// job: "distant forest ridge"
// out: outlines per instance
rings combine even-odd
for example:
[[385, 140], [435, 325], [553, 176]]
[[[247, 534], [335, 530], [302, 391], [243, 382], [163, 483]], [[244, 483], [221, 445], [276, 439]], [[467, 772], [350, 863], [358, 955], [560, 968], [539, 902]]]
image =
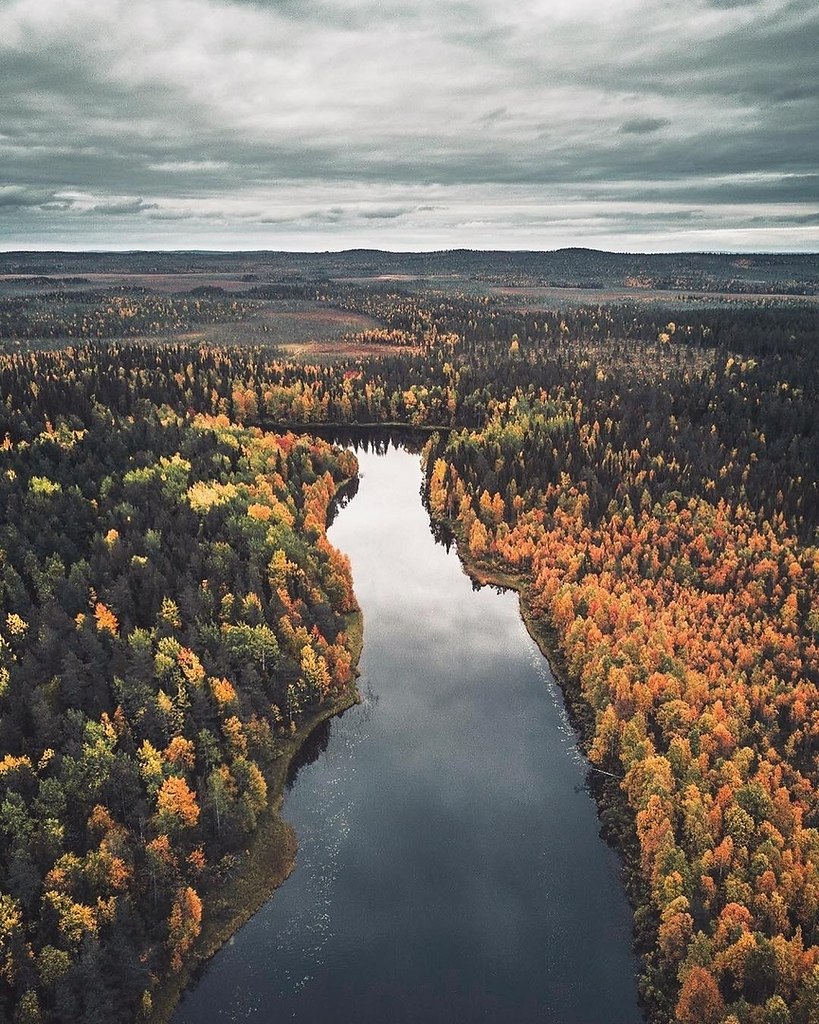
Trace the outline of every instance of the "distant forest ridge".
[[814, 294], [819, 287], [819, 253], [679, 253], [645, 254], [614, 253], [583, 248], [567, 248], [549, 252], [453, 250], [403, 253], [364, 249], [322, 253], [177, 251], [173, 252], [0, 252], [0, 276], [42, 276], [105, 273], [173, 274], [178, 273], [232, 273], [252, 275], [255, 280], [264, 281], [303, 277], [313, 279], [325, 277], [460, 276], [513, 286], [542, 285], [595, 288], [620, 287], [750, 291], [771, 291], [771, 285], [792, 294]]

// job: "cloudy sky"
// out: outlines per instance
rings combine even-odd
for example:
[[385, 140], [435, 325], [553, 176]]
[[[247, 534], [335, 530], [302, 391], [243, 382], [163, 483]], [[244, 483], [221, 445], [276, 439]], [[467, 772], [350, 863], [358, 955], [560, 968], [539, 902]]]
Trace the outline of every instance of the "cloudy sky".
[[621, 250], [819, 250], [819, 4], [814, 0], [435, 0], [0, 0], [0, 248], [263, 248], [317, 250], [364, 246], [398, 249], [477, 248], [547, 249], [574, 244]]

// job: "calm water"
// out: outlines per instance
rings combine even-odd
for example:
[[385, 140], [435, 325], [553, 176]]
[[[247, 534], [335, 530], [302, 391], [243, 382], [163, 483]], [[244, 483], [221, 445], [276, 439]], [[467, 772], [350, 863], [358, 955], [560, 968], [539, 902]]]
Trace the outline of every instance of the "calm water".
[[366, 619], [360, 685], [365, 700], [314, 738], [311, 761], [300, 768], [285, 803], [284, 816], [295, 826], [300, 846], [295, 873], [214, 960], [174, 1017], [176, 1024], [247, 1020], [295, 1020], [309, 1024], [470, 1024], [477, 1021], [522, 1024], [637, 1024], [635, 970], [630, 951], [630, 913], [619, 881], [617, 858], [599, 838], [595, 807], [583, 787], [585, 771], [549, 668], [521, 624], [515, 594], [473, 589], [456, 556], [434, 542], [419, 496], [421, 477], [418, 456], [392, 448], [386, 455], [360, 451], [360, 491], [331, 527], [331, 540], [351, 556], [355, 589]]

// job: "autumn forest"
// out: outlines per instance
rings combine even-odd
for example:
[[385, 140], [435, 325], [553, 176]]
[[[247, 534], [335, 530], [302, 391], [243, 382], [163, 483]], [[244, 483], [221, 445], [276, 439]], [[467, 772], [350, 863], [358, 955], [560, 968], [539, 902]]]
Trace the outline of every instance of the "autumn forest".
[[2, 254], [0, 272], [0, 1020], [22, 1024], [167, 1020], [174, 977], [184, 984], [207, 953], [221, 895], [245, 869], [252, 840], [276, 811], [286, 762], [317, 722], [353, 703], [362, 627], [349, 562], [325, 532], [341, 493], [355, 501], [356, 457], [338, 442], [344, 429], [404, 431], [422, 451], [424, 502], [437, 537], [452, 542], [475, 581], [518, 590], [525, 624], [555, 667], [587, 765], [603, 836], [618, 852], [633, 913], [641, 1009], [650, 1024], [815, 1024], [819, 1019], [819, 370], [819, 272], [813, 257], [632, 257], [568, 250], [553, 254], [211, 254]]

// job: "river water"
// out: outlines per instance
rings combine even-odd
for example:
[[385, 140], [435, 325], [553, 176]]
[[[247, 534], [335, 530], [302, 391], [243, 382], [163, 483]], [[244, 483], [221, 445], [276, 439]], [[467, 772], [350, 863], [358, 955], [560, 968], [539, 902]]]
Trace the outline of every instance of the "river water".
[[351, 557], [355, 591], [364, 613], [365, 637], [359, 685], [365, 700], [318, 733], [286, 796], [283, 815], [298, 832], [299, 851], [293, 876], [216, 957], [176, 1011], [175, 1024], [294, 1020], [308, 1024], [502, 1024], [639, 1024], [630, 913], [622, 888], [616, 855], [599, 838], [595, 807], [584, 786], [586, 770], [551, 672], [520, 619], [516, 594], [474, 589], [454, 553], [435, 542], [420, 497], [419, 456], [392, 446], [385, 452], [359, 450], [360, 490], [331, 526], [330, 540]]

